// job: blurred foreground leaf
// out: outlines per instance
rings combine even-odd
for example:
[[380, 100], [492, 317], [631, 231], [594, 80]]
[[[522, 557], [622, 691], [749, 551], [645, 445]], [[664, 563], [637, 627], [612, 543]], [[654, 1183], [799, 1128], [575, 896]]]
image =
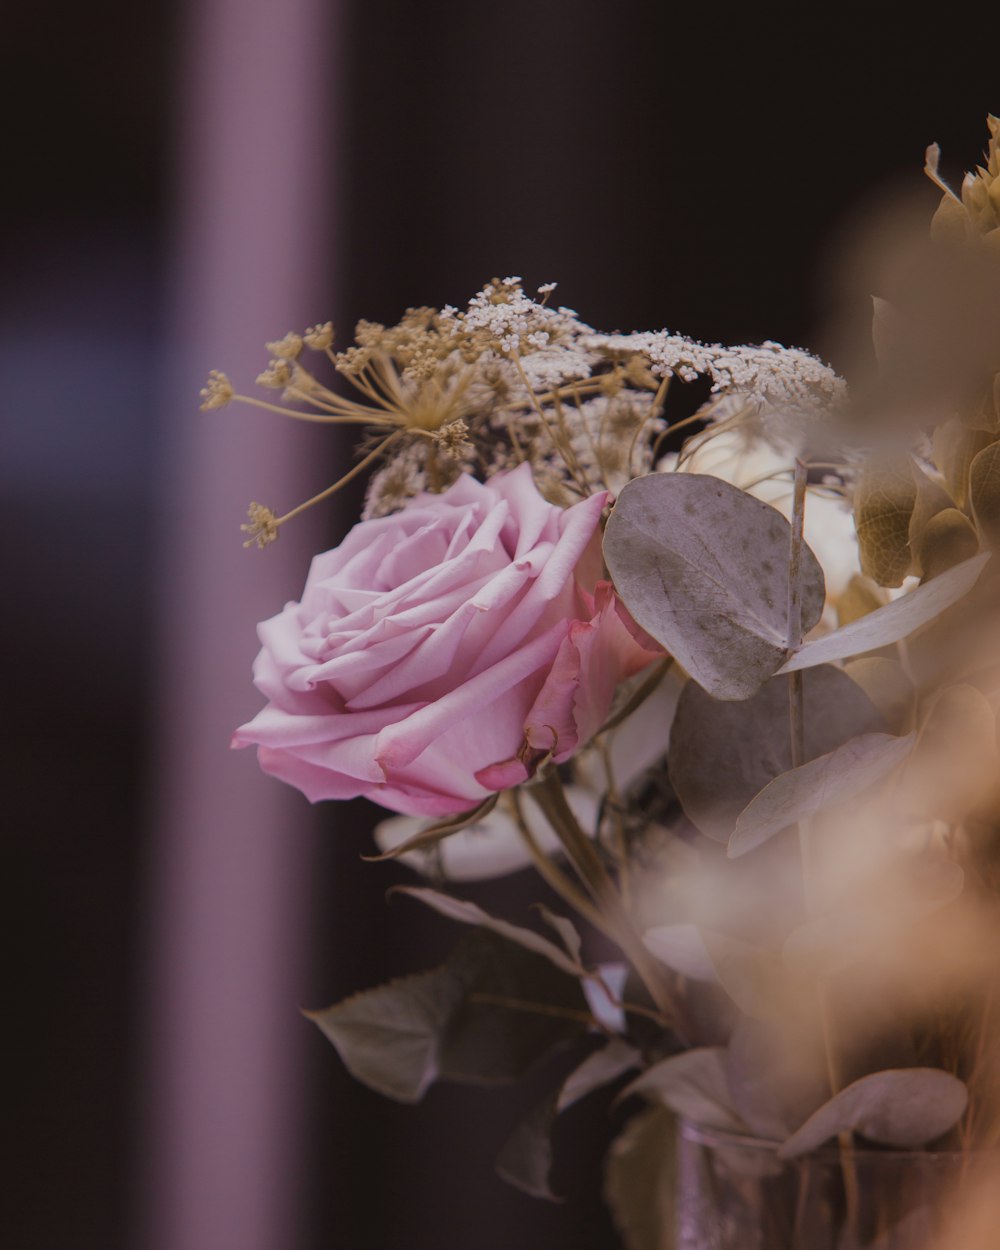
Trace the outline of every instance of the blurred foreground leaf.
[[738, 856], [753, 849], [781, 830], [859, 795], [888, 775], [911, 754], [917, 735], [912, 733], [901, 738], [883, 734], [866, 734], [851, 739], [833, 751], [778, 776], [759, 792], [740, 815], [729, 843], [729, 856]]
[[904, 1149], [920, 1147], [942, 1136], [957, 1124], [966, 1109], [967, 1091], [963, 1081], [941, 1070], [930, 1068], [884, 1070], [861, 1078], [842, 1090], [808, 1119], [778, 1150], [781, 1158], [794, 1158], [812, 1151], [843, 1132], [856, 1132], [877, 1143]]
[[674, 1226], [676, 1215], [676, 1125], [674, 1115], [664, 1107], [654, 1106], [629, 1120], [624, 1130], [612, 1144], [606, 1160], [604, 1194], [619, 1233], [627, 1250], [671, 1250], [674, 1246]]

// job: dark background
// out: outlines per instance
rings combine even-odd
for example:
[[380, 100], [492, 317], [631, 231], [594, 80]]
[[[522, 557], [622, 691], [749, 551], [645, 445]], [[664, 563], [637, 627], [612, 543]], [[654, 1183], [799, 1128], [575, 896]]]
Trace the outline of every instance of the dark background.
[[[177, 111], [188, 16], [176, 2], [101, 0], [59, 12], [20, 5], [6, 17], [0, 81], [6, 93], [0, 327], [5, 598], [0, 637], [5, 662], [3, 742], [6, 879], [14, 884], [6, 1013], [16, 1181], [7, 1176], [13, 1223], [2, 1244], [41, 1250], [118, 1250], [135, 1242], [144, 914], [148, 867], [144, 791], [157, 712], [149, 646], [153, 482], [158, 468], [160, 342], [169, 274]], [[991, 60], [1000, 22], [973, 28], [971, 12], [931, 25], [908, 6], [749, 7], [514, 0], [501, 5], [352, 0], [338, 61], [340, 243], [330, 272], [330, 312], [345, 327], [359, 317], [393, 321], [408, 304], [460, 304], [491, 275], [522, 274], [530, 286], [558, 278], [558, 298], [601, 329], [668, 328], [721, 342], [776, 340], [824, 351], [838, 272], [836, 247], [864, 212], [904, 185], [935, 203], [919, 174], [927, 142], [940, 141], [949, 175], [974, 164], [985, 141], [984, 113], [1000, 106]], [[559, 1208], [532, 1202], [494, 1179], [491, 1160], [531, 1096], [437, 1088], [420, 1108], [397, 1108], [354, 1084], [318, 1035], [308, 1034], [307, 1171], [300, 1224], [283, 1244], [303, 1250], [597, 1249], [616, 1245], [597, 1195], [609, 1111], [600, 1103], [575, 1110], [561, 1133], [557, 1183], [570, 1199]], [[322, 1003], [440, 958], [455, 934], [382, 895], [403, 872], [360, 864], [372, 812], [361, 802], [320, 813], [310, 849], [317, 885], [309, 915], [311, 1003]], [[536, 895], [530, 879], [475, 890], [483, 905], [516, 910]], [[349, 502], [326, 518], [332, 542], [350, 521]]]

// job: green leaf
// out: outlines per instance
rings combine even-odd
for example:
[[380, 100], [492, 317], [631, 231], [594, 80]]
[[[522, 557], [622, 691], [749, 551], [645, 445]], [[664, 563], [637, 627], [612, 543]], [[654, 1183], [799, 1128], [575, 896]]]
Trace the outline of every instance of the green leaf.
[[884, 734], [866, 734], [851, 739], [833, 751], [778, 776], [759, 792], [740, 815], [729, 843], [728, 854], [735, 857], [750, 851], [780, 831], [861, 794], [888, 775], [910, 755], [916, 740], [916, 733], [899, 738]]
[[557, 915], [542, 904], [536, 904], [535, 908], [548, 926], [557, 934], [570, 957], [571, 962], [578, 968], [582, 966], [581, 962], [582, 954], [582, 939], [575, 925], [568, 918]]
[[[423, 887], [396, 887], [392, 893], [406, 895], [417, 899], [447, 918], [466, 924], [484, 928], [545, 958], [561, 971], [572, 977], [587, 975], [578, 959], [570, 958], [563, 950], [548, 939], [533, 931], [491, 916], [473, 903]], [[565, 925], [572, 927], [568, 921], [561, 921]]]
[[642, 1063], [640, 1052], [621, 1038], [613, 1038], [585, 1058], [564, 1081], [558, 1095], [557, 1111], [562, 1112], [594, 1091], [617, 1080], [626, 1072]]
[[544, 957], [482, 930], [463, 940], [441, 968], [398, 980], [355, 995], [325, 1010], [305, 1013], [332, 1042], [350, 1072], [364, 1084], [390, 1098], [407, 1103], [418, 1102], [430, 1084], [439, 1079], [495, 1083], [518, 1079], [543, 1057], [587, 1032], [590, 1013], [579, 981], [557, 969]]
[[504, 1180], [532, 1196], [555, 1201], [562, 1201], [552, 1191], [550, 1177], [552, 1162], [552, 1132], [555, 1116], [597, 1089], [618, 1079], [627, 1071], [641, 1065], [641, 1054], [621, 1038], [613, 1038], [588, 1056], [572, 1071], [559, 1088], [545, 1097], [517, 1127], [504, 1146], [497, 1161], [497, 1171]]
[[[700, 685], [718, 699], [739, 700], [753, 695], [782, 665], [791, 647], [788, 634], [790, 525], [779, 511], [713, 476], [683, 473], [648, 475], [626, 485], [612, 512], [604, 537], [605, 559], [617, 589], [635, 620], [673, 655]], [[821, 617], [825, 595], [823, 573], [812, 552], [804, 545], [801, 563], [801, 616], [803, 633], [811, 629]]]
[[701, 1126], [739, 1132], [745, 1127], [733, 1107], [726, 1074], [726, 1050], [721, 1047], [704, 1047], [689, 1050], [662, 1060], [646, 1070], [621, 1093], [620, 1099], [638, 1095], [666, 1106], [675, 1113]]
[[305, 1013], [333, 1043], [352, 1076], [375, 1091], [401, 1102], [417, 1102], [439, 1075], [439, 1044], [452, 1018], [467, 993], [463, 979], [447, 966], [433, 971], [401, 979], [351, 997], [325, 1010]]
[[794, 1158], [810, 1152], [843, 1132], [856, 1132], [877, 1143], [904, 1149], [921, 1147], [941, 1137], [956, 1125], [966, 1109], [968, 1094], [963, 1082], [951, 1074], [934, 1068], [889, 1069], [865, 1076], [843, 1089], [811, 1116], [780, 1148], [778, 1153], [781, 1158]]
[[[714, 700], [694, 682], [688, 682], [681, 695], [671, 733], [668, 766], [670, 779], [687, 816], [709, 837], [727, 844], [740, 814], [754, 796], [774, 778], [792, 768], [789, 726], [789, 678], [779, 677], [768, 682], [755, 696], [741, 703]], [[828, 753], [859, 734], [884, 731], [885, 723], [867, 696], [840, 669], [821, 666], [803, 675], [807, 760]]]
[[586, 1035], [591, 1027], [591, 1011], [579, 980], [556, 969], [546, 958], [480, 929], [457, 948], [460, 954], [467, 947], [461, 969], [467, 992], [451, 1019], [440, 1044], [441, 1079], [480, 1084], [501, 1084], [522, 1078], [543, 1059]]
[[977, 582], [990, 555], [983, 553], [952, 568], [877, 610], [821, 638], [808, 642], [779, 670], [784, 673], [805, 669], [878, 649], [896, 643], [932, 621], [965, 596]]
[[630, 1119], [609, 1150], [605, 1168], [604, 1195], [617, 1229], [627, 1250], [673, 1250], [676, 1213], [676, 1128], [674, 1116], [663, 1107], [654, 1107]]
[[496, 1170], [502, 1179], [531, 1196], [555, 1202], [563, 1201], [552, 1190], [550, 1180], [552, 1161], [552, 1130], [556, 1112], [556, 1093], [554, 1092], [544, 1098], [515, 1129], [502, 1148], [496, 1163]]

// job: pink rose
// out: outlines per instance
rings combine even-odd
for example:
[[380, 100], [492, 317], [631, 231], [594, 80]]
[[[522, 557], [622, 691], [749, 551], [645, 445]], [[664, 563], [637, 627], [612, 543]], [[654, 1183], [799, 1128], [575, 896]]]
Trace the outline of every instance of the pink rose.
[[258, 744], [260, 767], [302, 790], [311, 801], [366, 796], [387, 807], [411, 815], [441, 816], [473, 808], [490, 793], [526, 779], [544, 754], [562, 762], [595, 734], [606, 717], [616, 685], [656, 657], [635, 638], [636, 631], [601, 572], [599, 520], [607, 495], [598, 494], [564, 511], [539, 495], [528, 465], [481, 483], [464, 474], [443, 494], [418, 496], [397, 514], [357, 524], [339, 547], [314, 558], [302, 599], [258, 627], [262, 647], [254, 666], [254, 682], [270, 701], [256, 718], [236, 732], [234, 746]]

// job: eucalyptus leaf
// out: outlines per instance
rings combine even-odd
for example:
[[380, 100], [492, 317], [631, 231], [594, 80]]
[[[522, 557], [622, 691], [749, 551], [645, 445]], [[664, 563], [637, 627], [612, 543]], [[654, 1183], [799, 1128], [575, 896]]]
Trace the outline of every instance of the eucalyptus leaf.
[[919, 1148], [941, 1137], [956, 1125], [966, 1110], [968, 1095], [964, 1082], [949, 1073], [934, 1068], [889, 1069], [862, 1077], [836, 1094], [783, 1143], [778, 1152], [781, 1158], [794, 1158], [815, 1150], [829, 1140], [845, 1132], [856, 1132], [874, 1142], [903, 1149]]
[[575, 925], [568, 918], [557, 915], [541, 904], [537, 904], [536, 909], [547, 925], [557, 934], [571, 959], [577, 968], [581, 967], [582, 939]]
[[556, 1109], [560, 1113], [596, 1090], [617, 1080], [628, 1071], [641, 1065], [642, 1059], [638, 1050], [623, 1039], [615, 1037], [587, 1056], [565, 1079], [559, 1092]]
[[[686, 813], [705, 835], [727, 844], [742, 810], [769, 782], [792, 767], [789, 727], [789, 677], [772, 678], [754, 697], [739, 703], [714, 700], [694, 682], [687, 682], [680, 698], [671, 736], [668, 764], [670, 780]], [[828, 753], [859, 734], [885, 731], [885, 722], [868, 697], [842, 670], [827, 666], [811, 669], [802, 677], [805, 714], [805, 758], [809, 760]]]
[[851, 739], [835, 750], [778, 776], [759, 792], [738, 818], [727, 852], [732, 857], [745, 854], [783, 829], [857, 796], [887, 776], [909, 756], [916, 740], [916, 733], [902, 737], [880, 734], [866, 734]]
[[552, 1190], [550, 1180], [552, 1161], [552, 1130], [556, 1112], [556, 1093], [550, 1093], [535, 1107], [515, 1129], [502, 1148], [496, 1162], [496, 1170], [500, 1177], [516, 1188], [534, 1197], [556, 1202], [562, 1201]]
[[733, 1107], [726, 1074], [726, 1050], [720, 1047], [702, 1047], [683, 1052], [660, 1061], [645, 1071], [622, 1092], [620, 1099], [636, 1095], [669, 1107], [674, 1113], [702, 1126], [737, 1132], [745, 1128]]
[[[793, 645], [788, 633], [790, 525], [778, 510], [717, 478], [705, 474], [651, 474], [628, 483], [617, 500], [605, 532], [604, 555], [614, 583], [634, 619], [672, 654], [698, 683], [718, 699], [739, 700], [752, 696], [781, 666]], [[800, 573], [801, 627], [805, 634], [819, 621], [826, 596], [822, 571], [810, 548], [803, 546]]]
[[440, 914], [458, 922], [484, 928], [547, 959], [559, 970], [573, 977], [585, 975], [585, 971], [577, 959], [572, 958], [547, 938], [533, 931], [491, 916], [473, 903], [423, 887], [398, 887], [392, 892], [410, 896], [424, 903]]
[[630, 1119], [609, 1150], [605, 1167], [604, 1196], [626, 1250], [671, 1250], [676, 1216], [676, 1128], [674, 1116], [664, 1107], [655, 1106]]
[[954, 567], [875, 611], [821, 638], [808, 642], [779, 670], [783, 673], [801, 670], [875, 650], [896, 643], [934, 620], [968, 593], [977, 582], [989, 558], [989, 553], [983, 553]]

